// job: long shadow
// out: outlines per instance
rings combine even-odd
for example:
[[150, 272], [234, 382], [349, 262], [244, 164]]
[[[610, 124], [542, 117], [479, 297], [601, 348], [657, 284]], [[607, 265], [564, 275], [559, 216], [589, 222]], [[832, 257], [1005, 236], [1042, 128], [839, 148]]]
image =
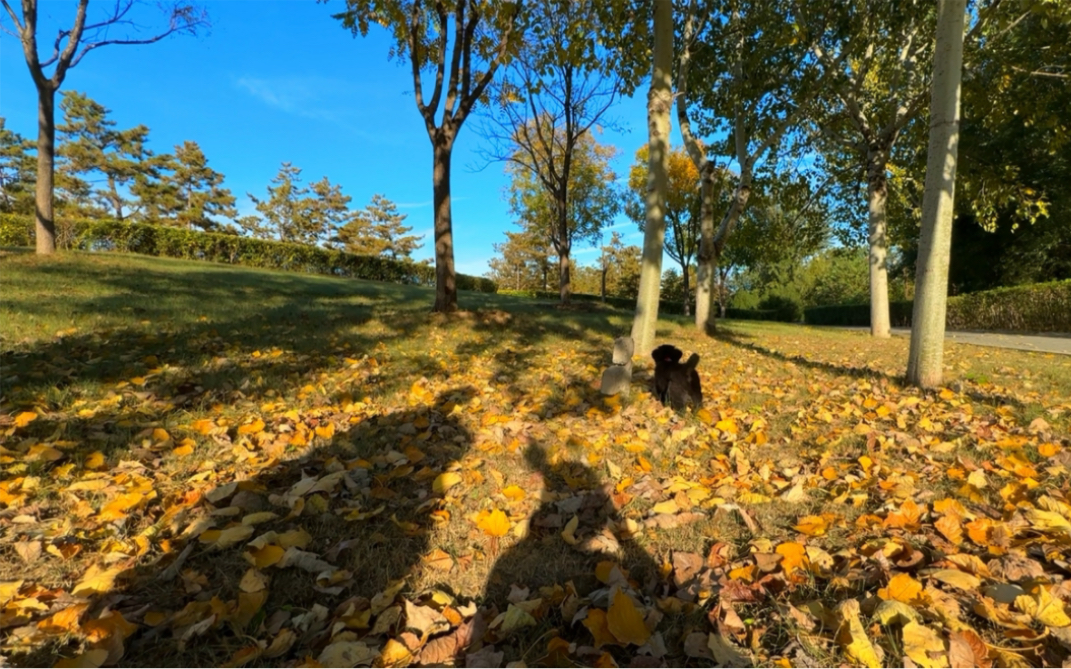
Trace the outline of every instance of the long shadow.
[[[294, 649], [321, 648], [332, 635], [339, 610], [352, 605], [354, 620], [367, 616], [377, 594], [421, 573], [421, 559], [429, 550], [429, 533], [444, 505], [443, 495], [433, 492], [432, 480], [471, 449], [474, 436], [458, 417], [455, 407], [464, 407], [478, 394], [474, 388], [462, 386], [442, 391], [429, 402], [403, 411], [333, 416], [336, 421], [353, 426], [310, 448], [298, 446], [293, 422], [279, 416], [266, 429], [292, 445], [242, 445], [242, 438], [229, 431], [219, 438], [255, 452], [279, 450], [279, 461], [248, 478], [222, 471], [212, 484], [193, 485], [155, 522], [161, 527], [155, 539], [165, 538], [175, 545], [167, 554], [150, 553], [122, 577], [124, 586], [90, 599], [83, 619], [92, 620], [105, 611], [116, 611], [140, 627], [126, 642], [122, 666], [222, 666], [252, 638], [292, 633]], [[264, 601], [252, 607], [243, 577], [265, 554], [249, 544], [267, 536], [262, 545], [306, 551], [305, 559], [321, 561], [287, 567], [257, 564], [270, 581]], [[46, 645], [17, 661], [25, 666], [52, 666], [60, 655], [71, 655], [75, 649]], [[207, 539], [214, 530], [233, 531], [256, 513], [262, 519], [238, 542], [222, 548]], [[258, 666], [283, 666], [295, 661], [285, 652], [274, 658], [261, 657]], [[146, 614], [162, 616], [150, 625]], [[388, 632], [401, 632], [396, 622]]]
[[[905, 376], [894, 375], [868, 367], [851, 367], [808, 358], [802, 355], [788, 355], [776, 350], [746, 340], [739, 334], [720, 328], [713, 336], [717, 340], [736, 347], [746, 349], [783, 362], [797, 364], [810, 369], [819, 370], [832, 374], [868, 379], [878, 378], [898, 384], [904, 384]], [[961, 392], [974, 400], [986, 404], [1009, 404], [1020, 408], [1025, 406], [1020, 399], [997, 392], [986, 392], [973, 388], [964, 388]]]
[[[666, 594], [656, 591], [661, 581], [658, 563], [644, 548], [625, 534], [620, 501], [615, 501], [613, 483], [606, 482], [588, 465], [573, 461], [549, 462], [544, 446], [532, 444], [524, 452], [526, 463], [542, 484], [542, 490], [530, 489], [528, 494], [545, 500], [528, 519], [527, 535], [498, 558], [485, 586], [484, 600], [492, 615], [522, 601], [542, 597], [540, 589], [564, 588], [566, 592], [583, 593], [592, 606], [607, 610], [617, 589], [636, 596]], [[542, 647], [537, 649], [530, 635], [502, 636], [492, 630], [486, 640], [497, 643], [496, 650], [504, 654], [504, 662], [542, 660], [554, 667], [557, 662], [542, 658], [525, 657], [528, 652], [543, 653]], [[547, 614], [552, 618], [543, 626], [568, 627], [573, 620], [560, 619], [561, 608]], [[620, 666], [627, 666], [632, 657], [622, 648], [618, 648]], [[574, 517], [577, 521], [569, 543], [563, 535]]]

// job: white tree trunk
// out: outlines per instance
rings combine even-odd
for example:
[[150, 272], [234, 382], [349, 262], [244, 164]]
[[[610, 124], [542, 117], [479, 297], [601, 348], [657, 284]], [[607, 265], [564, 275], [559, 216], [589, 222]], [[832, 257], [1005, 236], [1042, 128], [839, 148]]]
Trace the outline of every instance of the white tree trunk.
[[891, 336], [888, 291], [888, 278], [887, 263], [888, 247], [886, 205], [887, 199], [886, 152], [880, 149], [870, 149], [867, 156], [869, 272], [870, 283], [871, 325], [871, 335], [878, 338], [887, 338]]
[[658, 315], [665, 228], [665, 207], [668, 191], [668, 166], [670, 123], [670, 112], [672, 107], [673, 25], [672, 0], [654, 0], [654, 45], [652, 77], [648, 99], [649, 155], [645, 234], [640, 282], [632, 334], [636, 353], [645, 356], [652, 350]]
[[917, 266], [911, 340], [907, 372], [908, 382], [924, 389], [941, 384], [949, 266], [959, 134], [960, 97], [966, 0], [939, 0], [930, 115], [928, 155]]

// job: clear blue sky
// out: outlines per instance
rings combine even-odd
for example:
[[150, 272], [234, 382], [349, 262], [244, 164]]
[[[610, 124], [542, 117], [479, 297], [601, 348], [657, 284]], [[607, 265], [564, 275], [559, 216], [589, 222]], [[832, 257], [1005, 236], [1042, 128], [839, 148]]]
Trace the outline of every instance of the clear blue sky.
[[[391, 40], [386, 30], [373, 26], [367, 38], [354, 37], [329, 15], [343, 8], [341, 0], [320, 4], [308, 0], [204, 2], [213, 24], [209, 32], [199, 37], [172, 37], [148, 46], [110, 46], [93, 51], [75, 68], [70, 70], [61, 90], [79, 90], [109, 109], [121, 129], [143, 123], [151, 128], [149, 148], [162, 154], [185, 140], [196, 141], [237, 198], [240, 214], [255, 213], [246, 192], [261, 196], [283, 160], [300, 167], [306, 183], [326, 176], [352, 198], [351, 206], [361, 208], [378, 192], [397, 203], [416, 233], [426, 233], [425, 246], [414, 254], [417, 259], [432, 256], [431, 147], [413, 100], [412, 81], [408, 65], [387, 59]], [[452, 186], [456, 260], [459, 272], [483, 275], [493, 254], [492, 244], [504, 240], [503, 231], [515, 229], [502, 194], [507, 184], [501, 164], [483, 165], [476, 151], [482, 141], [471, 118], [461, 131], [453, 158]], [[36, 94], [16, 38], [6, 34], [0, 36], [0, 112], [11, 130], [36, 140]], [[624, 100], [610, 112], [628, 132], [606, 132], [602, 139], [620, 148], [616, 169], [623, 178], [637, 148], [646, 141], [645, 84], [632, 99]], [[71, 25], [74, 1], [42, 0], [39, 43], [45, 57], [58, 27]], [[137, 18], [147, 33], [161, 22], [153, 3], [146, 2]], [[642, 245], [642, 235], [623, 215], [614, 222], [628, 243]], [[581, 247], [573, 250], [580, 264], [593, 263], [598, 251]], [[111, 3], [92, 2], [89, 11], [99, 10]]]

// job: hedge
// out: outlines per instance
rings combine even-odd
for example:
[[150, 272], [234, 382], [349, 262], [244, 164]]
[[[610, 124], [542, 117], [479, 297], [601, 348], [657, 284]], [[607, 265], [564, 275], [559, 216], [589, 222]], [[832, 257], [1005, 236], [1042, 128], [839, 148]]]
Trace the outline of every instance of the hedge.
[[[122, 222], [113, 220], [58, 221], [57, 234], [62, 247], [90, 251], [112, 251], [217, 262], [247, 266], [423, 286], [435, 286], [435, 267], [428, 265], [376, 256], [364, 256], [302, 244], [257, 239], [230, 234], [208, 232], [151, 224]], [[33, 238], [33, 221], [28, 216], [0, 215], [0, 246], [31, 246]], [[492, 293], [496, 292], [496, 284], [488, 278], [457, 274], [457, 289]]]
[[[560, 301], [560, 293], [556, 291], [500, 289], [498, 293], [503, 295]], [[627, 309], [635, 309], [636, 303], [636, 297], [606, 296], [605, 303], [616, 308]], [[660, 313], [679, 315], [683, 314], [683, 305], [678, 301], [660, 300]], [[575, 301], [592, 302], [602, 302], [603, 298], [599, 295], [582, 293], [570, 293], [570, 299]]]
[[[1046, 283], [998, 288], [992, 290], [950, 297], [948, 301], [946, 325], [949, 329], [976, 330], [1000, 330], [1038, 332], [1071, 332], [1071, 279]], [[866, 304], [809, 308], [805, 310], [805, 323], [818, 325], [847, 325], [870, 326], [870, 307]], [[911, 327], [913, 303], [908, 301], [890, 303], [892, 326]]]

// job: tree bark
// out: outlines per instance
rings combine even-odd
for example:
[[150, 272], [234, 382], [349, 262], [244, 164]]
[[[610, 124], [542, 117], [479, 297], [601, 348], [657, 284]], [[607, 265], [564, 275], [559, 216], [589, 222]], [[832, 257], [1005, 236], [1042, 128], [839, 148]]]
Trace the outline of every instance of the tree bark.
[[683, 291], [684, 295], [683, 300], [683, 316], [690, 316], [690, 297], [689, 266], [687, 262], [682, 265], [682, 271]]
[[561, 193], [557, 200], [557, 210], [558, 241], [556, 245], [559, 259], [559, 280], [560, 300], [562, 305], [570, 304], [571, 286], [570, 258], [571, 246], [568, 224], [568, 212], [565, 193]]
[[697, 276], [695, 318], [695, 328], [712, 334], [715, 327], [715, 319], [711, 316], [714, 312], [716, 266], [714, 244], [714, 206], [713, 202], [714, 192], [713, 164], [706, 160], [705, 155], [702, 159], [700, 190], [701, 194], [700, 225], [700, 244], [697, 256]]
[[645, 356], [652, 350], [658, 315], [665, 228], [665, 207], [668, 191], [668, 170], [670, 115], [673, 99], [671, 84], [673, 60], [673, 10], [671, 0], [654, 0], [654, 23], [653, 71], [648, 98], [648, 126], [649, 138], [648, 189], [646, 200], [646, 219], [640, 283], [635, 316], [631, 334], [637, 354]]
[[886, 173], [888, 153], [886, 147], [870, 146], [867, 153], [869, 270], [871, 311], [871, 333], [873, 337], [886, 338], [891, 337], [888, 292], [888, 280], [887, 261], [888, 247], [886, 210], [887, 196], [887, 178]]
[[433, 156], [433, 199], [435, 214], [434, 228], [436, 265], [436, 296], [434, 311], [445, 313], [457, 311], [458, 303], [452, 233], [452, 222], [450, 190], [450, 174], [453, 137], [447, 132], [441, 130], [435, 134]]
[[47, 79], [37, 84], [39, 109], [37, 155], [37, 176], [35, 198], [36, 253], [40, 255], [51, 254], [56, 251], [56, 236], [53, 205], [55, 155], [55, 89]]
[[910, 348], [907, 373], [908, 382], [922, 388], [934, 387], [942, 383], [943, 349], [947, 301], [948, 278], [958, 150], [960, 111], [960, 92], [966, 0], [938, 0], [938, 19], [931, 98], [928, 156], [923, 203]]

